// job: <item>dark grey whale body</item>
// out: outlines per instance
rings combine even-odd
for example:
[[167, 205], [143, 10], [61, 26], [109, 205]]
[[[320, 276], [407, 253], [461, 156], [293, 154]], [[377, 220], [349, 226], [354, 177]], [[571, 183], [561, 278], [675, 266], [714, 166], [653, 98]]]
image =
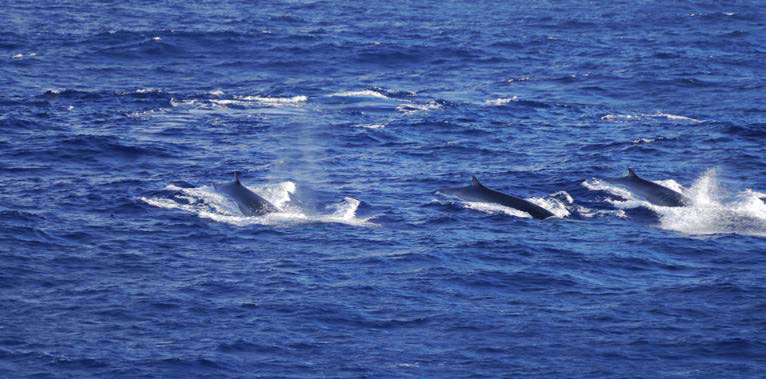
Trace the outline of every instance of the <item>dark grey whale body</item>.
[[242, 185], [239, 179], [240, 173], [235, 171], [233, 181], [229, 183], [214, 185], [214, 189], [221, 194], [229, 198], [235, 202], [242, 213], [246, 216], [257, 216], [280, 211], [268, 201]]
[[472, 184], [468, 186], [454, 188], [442, 189], [435, 192], [447, 195], [455, 196], [465, 201], [474, 202], [481, 202], [498, 204], [525, 212], [537, 219], [544, 219], [555, 215], [546, 209], [521, 198], [495, 191], [482, 185], [475, 176], [472, 176]]
[[671, 207], [682, 207], [690, 204], [690, 200], [682, 194], [668, 188], [638, 177], [632, 169], [628, 168], [628, 173], [625, 177], [613, 178], [606, 178], [602, 180], [608, 183], [623, 187], [633, 193], [642, 197], [649, 202], [655, 205]]

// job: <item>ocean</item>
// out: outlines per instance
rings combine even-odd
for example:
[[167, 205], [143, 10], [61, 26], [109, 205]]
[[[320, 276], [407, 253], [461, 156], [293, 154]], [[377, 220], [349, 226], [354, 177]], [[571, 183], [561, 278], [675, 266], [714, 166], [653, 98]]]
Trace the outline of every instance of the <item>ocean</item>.
[[[764, 378], [766, 358], [766, 8], [757, 1], [572, 1], [509, 2], [201, 1], [2, 1], [0, 26], [0, 378]], [[546, 208], [555, 216], [541, 221], [518, 209], [446, 196], [437, 190], [470, 185], [473, 175], [488, 187]], [[661, 206], [603, 179], [624, 176], [629, 166], [640, 176], [684, 195], [689, 204], [679, 207]], [[247, 217], [213, 186], [230, 181], [238, 170], [243, 184], [279, 208], [279, 212]]]

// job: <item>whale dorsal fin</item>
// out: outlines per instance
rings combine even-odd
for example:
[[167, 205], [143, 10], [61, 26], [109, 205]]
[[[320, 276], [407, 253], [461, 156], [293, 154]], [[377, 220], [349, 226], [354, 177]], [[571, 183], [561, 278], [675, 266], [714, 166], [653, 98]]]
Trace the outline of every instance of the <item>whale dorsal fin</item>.
[[475, 176], [472, 176], [471, 178], [472, 186], [482, 187], [482, 185]]
[[236, 183], [240, 183], [240, 180], [239, 180], [241, 172], [239, 171], [235, 171], [234, 174], [234, 182]]
[[627, 169], [629, 176], [634, 177], [638, 177], [638, 175], [634, 172], [632, 168], [628, 167]]

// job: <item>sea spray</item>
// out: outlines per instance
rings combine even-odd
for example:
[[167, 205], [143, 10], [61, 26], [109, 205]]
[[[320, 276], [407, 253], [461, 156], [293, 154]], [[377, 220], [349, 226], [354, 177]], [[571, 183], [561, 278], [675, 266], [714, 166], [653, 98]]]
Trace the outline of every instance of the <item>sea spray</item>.
[[339, 223], [348, 225], [369, 227], [378, 225], [370, 221], [373, 217], [357, 218], [356, 213], [361, 201], [348, 197], [344, 198], [342, 202], [330, 205], [331, 213], [312, 213], [291, 202], [290, 196], [297, 191], [297, 186], [292, 182], [288, 181], [279, 183], [250, 187], [249, 188], [275, 205], [281, 211], [260, 216], [249, 217], [241, 214], [236, 205], [225, 197], [219, 194], [210, 186], [183, 188], [172, 185], [166, 186], [165, 190], [175, 192], [171, 197], [142, 197], [138, 199], [143, 202], [159, 208], [180, 210], [197, 215], [202, 218], [238, 226], [257, 225], [287, 226], [314, 222], [325, 223]]
[[726, 190], [719, 182], [716, 169], [708, 169], [687, 189], [672, 179], [658, 180], [654, 182], [684, 194], [691, 200], [691, 204], [683, 207], [668, 207], [655, 205], [635, 196], [625, 189], [597, 179], [588, 179], [582, 185], [591, 190], [603, 190], [624, 200], [606, 199], [611, 204], [622, 209], [645, 207], [655, 212], [659, 219], [659, 228], [691, 235], [734, 234], [766, 236], [766, 204], [761, 200], [759, 192], [748, 189], [737, 191]]

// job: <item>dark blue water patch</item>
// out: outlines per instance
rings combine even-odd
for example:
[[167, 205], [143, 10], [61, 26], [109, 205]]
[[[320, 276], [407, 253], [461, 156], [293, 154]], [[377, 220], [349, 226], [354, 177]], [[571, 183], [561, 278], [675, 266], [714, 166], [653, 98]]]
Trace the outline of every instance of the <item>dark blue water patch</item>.
[[732, 125], [724, 129], [725, 133], [748, 138], [757, 138], [761, 137], [766, 136], [766, 124], [762, 123], [753, 123], [755, 124], [743, 125]]
[[[104, 160], [125, 159], [129, 160], [173, 157], [173, 151], [179, 148], [162, 144], [138, 146], [123, 142], [118, 137], [91, 135], [76, 135], [71, 137], [63, 136], [32, 141], [29, 146], [22, 149], [17, 148], [10, 151], [10, 155], [20, 158], [25, 157], [49, 157], [53, 159], [59, 159], [70, 160], [74, 162], [81, 162], [84, 157], [97, 160]], [[51, 138], [61, 147], [57, 149], [50, 149]]]
[[13, 50], [18, 49], [24, 46], [24, 42], [22, 41], [23, 37], [15, 33], [11, 32], [2, 32], [0, 35], [0, 49], [5, 49], [10, 51], [7, 52], [12, 53]]

